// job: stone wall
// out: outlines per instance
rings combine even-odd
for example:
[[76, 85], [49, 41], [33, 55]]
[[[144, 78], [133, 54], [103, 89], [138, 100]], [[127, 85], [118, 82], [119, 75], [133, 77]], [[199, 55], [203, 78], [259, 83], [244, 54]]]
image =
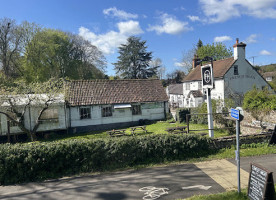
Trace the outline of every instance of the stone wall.
[[258, 116], [258, 120], [254, 117], [248, 112], [244, 111], [244, 119], [241, 123], [241, 133], [244, 134], [255, 134], [260, 133], [266, 131], [270, 130], [269, 129], [273, 130], [276, 124], [276, 112], [274, 111], [272, 111], [268, 114], [262, 114]]
[[[264, 132], [264, 133], [245, 135], [240, 135], [240, 145], [244, 144], [261, 143], [266, 143], [268, 144], [272, 136], [272, 132]], [[219, 138], [211, 139], [214, 150], [215, 149], [229, 148], [234, 145], [235, 147], [236, 143], [236, 136], [226, 136], [228, 137], [223, 137]]]

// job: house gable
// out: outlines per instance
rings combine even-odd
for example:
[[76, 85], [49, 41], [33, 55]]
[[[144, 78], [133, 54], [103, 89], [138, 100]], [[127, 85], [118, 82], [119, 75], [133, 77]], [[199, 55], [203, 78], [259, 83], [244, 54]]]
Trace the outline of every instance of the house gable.
[[[229, 57], [231, 58], [228, 58], [216, 61], [213, 61], [213, 72], [214, 78], [222, 78], [232, 65], [236, 62], [233, 57]], [[184, 82], [195, 81], [201, 81], [201, 66], [198, 65], [195, 69], [194, 69], [184, 78]]]
[[232, 95], [230, 94], [238, 94], [242, 97], [247, 91], [251, 90], [254, 85], [256, 85], [260, 90], [264, 87], [268, 87], [270, 90], [271, 88], [269, 85], [265, 80], [254, 68], [246, 59], [238, 59], [229, 69], [224, 76], [225, 90], [225, 97], [228, 97]]

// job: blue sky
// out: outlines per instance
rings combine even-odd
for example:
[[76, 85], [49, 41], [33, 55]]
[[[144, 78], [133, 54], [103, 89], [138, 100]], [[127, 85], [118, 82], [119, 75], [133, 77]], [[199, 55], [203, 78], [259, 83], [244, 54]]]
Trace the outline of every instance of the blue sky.
[[10, 0], [0, 0], [0, 18], [6, 17], [14, 19], [19, 23], [25, 20], [29, 22], [34, 22], [48, 28], [52, 28], [70, 32], [81, 35], [104, 52], [106, 58], [108, 63], [107, 70], [108, 75], [115, 75], [112, 63], [117, 62], [117, 48], [120, 44], [125, 43], [127, 38], [132, 35], [138, 36], [147, 41], [148, 50], [153, 52], [154, 58], [160, 58], [166, 68], [167, 73], [171, 72], [176, 69], [181, 69], [183, 53], [187, 52], [195, 46], [199, 39], [203, 40], [203, 44], [217, 42], [222, 42], [228, 47], [232, 47], [237, 37], [247, 44], [246, 57], [252, 63], [254, 55], [254, 64], [262, 65], [267, 64], [276, 63], [276, 0], [197, 0], [193, 1], [189, 0], [89, 0]]

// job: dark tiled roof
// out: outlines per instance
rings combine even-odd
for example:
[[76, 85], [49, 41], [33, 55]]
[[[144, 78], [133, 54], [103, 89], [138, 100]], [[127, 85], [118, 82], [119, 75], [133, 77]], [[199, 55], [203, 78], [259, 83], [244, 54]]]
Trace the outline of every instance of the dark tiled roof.
[[128, 80], [109, 80], [104, 79], [100, 80], [73, 81], [69, 81], [66, 83], [67, 87], [67, 92], [68, 102], [71, 106], [84, 105], [107, 104], [117, 104], [126, 103], [143, 102], [147, 102], [168, 101], [168, 98], [160, 80], [152, 79]]
[[168, 86], [169, 94], [176, 94], [183, 95], [183, 84], [173, 84]]
[[[233, 57], [229, 57], [231, 58], [228, 58], [216, 61], [213, 62], [213, 70], [214, 78], [220, 78], [224, 76], [225, 74], [234, 63], [235, 61]], [[201, 68], [202, 67], [198, 66], [190, 72], [184, 79], [184, 81], [190, 81], [201, 80]]]
[[188, 95], [188, 97], [189, 99], [192, 94], [194, 98], [195, 96], [195, 98], [198, 97], [203, 97], [203, 95], [201, 91], [197, 90], [191, 90]]
[[265, 74], [264, 72], [262, 76], [265, 78], [269, 77], [273, 77], [276, 76], [276, 72], [265, 72]]

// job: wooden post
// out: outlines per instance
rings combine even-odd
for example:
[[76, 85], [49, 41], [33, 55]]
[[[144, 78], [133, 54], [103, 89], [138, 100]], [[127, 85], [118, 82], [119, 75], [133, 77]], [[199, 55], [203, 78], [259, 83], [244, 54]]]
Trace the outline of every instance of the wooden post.
[[186, 114], [186, 118], [187, 130], [187, 135], [189, 132], [189, 114]]

